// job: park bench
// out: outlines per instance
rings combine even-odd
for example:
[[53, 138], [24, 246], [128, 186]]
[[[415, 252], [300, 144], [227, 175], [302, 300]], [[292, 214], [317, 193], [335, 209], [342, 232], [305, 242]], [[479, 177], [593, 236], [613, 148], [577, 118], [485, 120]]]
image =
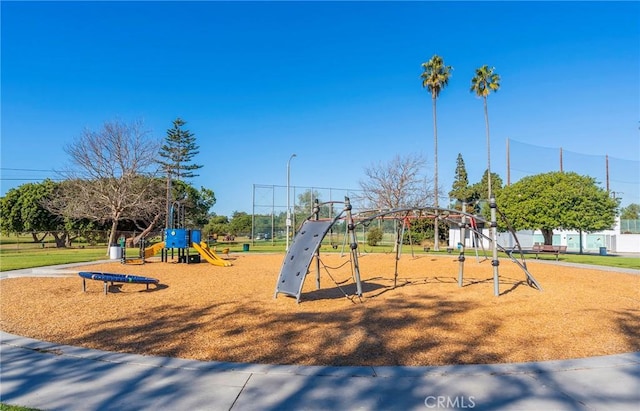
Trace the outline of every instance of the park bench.
[[560, 253], [566, 253], [567, 246], [556, 246], [552, 245], [534, 244], [532, 248], [531, 252], [536, 254], [536, 259], [538, 259], [538, 255], [548, 253], [556, 255], [556, 261], [558, 261]]

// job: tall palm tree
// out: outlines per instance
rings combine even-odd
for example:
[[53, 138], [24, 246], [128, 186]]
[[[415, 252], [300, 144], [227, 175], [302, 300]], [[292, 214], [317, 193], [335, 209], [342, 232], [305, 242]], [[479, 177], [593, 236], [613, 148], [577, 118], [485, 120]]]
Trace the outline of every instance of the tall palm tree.
[[[421, 75], [422, 81], [422, 86], [431, 94], [432, 100], [433, 123], [434, 133], [434, 204], [437, 209], [438, 205], [438, 172], [437, 127], [436, 104], [437, 99], [441, 91], [446, 87], [453, 68], [445, 65], [442, 57], [435, 55], [429, 60], [421, 65], [424, 71]], [[439, 231], [437, 213], [434, 224], [434, 250], [439, 251]]]
[[476, 93], [476, 95], [483, 98], [486, 131], [487, 153], [487, 165], [488, 187], [488, 198], [490, 199], [492, 195], [491, 173], [490, 162], [490, 136], [487, 103], [487, 97], [492, 92], [497, 92], [500, 86], [500, 77], [495, 71], [494, 67], [489, 68], [486, 64], [476, 70], [476, 75], [472, 78], [470, 91]]

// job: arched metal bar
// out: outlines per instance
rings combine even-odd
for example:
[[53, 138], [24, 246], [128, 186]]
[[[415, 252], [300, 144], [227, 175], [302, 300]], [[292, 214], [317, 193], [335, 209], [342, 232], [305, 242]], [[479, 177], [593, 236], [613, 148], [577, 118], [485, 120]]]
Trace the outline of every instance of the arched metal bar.
[[[466, 216], [482, 223], [489, 223], [489, 221], [483, 217], [458, 210], [436, 207], [408, 207], [402, 208], [383, 210], [369, 210], [360, 212], [354, 215], [353, 219], [357, 221], [356, 225], [364, 225], [376, 219], [391, 215], [399, 215], [394, 218], [402, 218], [403, 213], [417, 212], [426, 213], [427, 217], [435, 216], [435, 211], [431, 216], [428, 212], [433, 210], [438, 211], [438, 217], [450, 224], [458, 224], [460, 223], [451, 217], [459, 217]], [[542, 288], [529, 271], [527, 267], [521, 247], [515, 231], [504, 214], [500, 210], [496, 208], [501, 218], [507, 226], [510, 233], [514, 239], [521, 256], [521, 260], [513, 256], [513, 249], [508, 249], [501, 245], [496, 240], [496, 247], [503, 252], [515, 263], [522, 269], [527, 278], [527, 283], [542, 292]], [[486, 239], [490, 242], [495, 241], [476, 228], [471, 227], [468, 223], [465, 223], [467, 228], [480, 237]], [[370, 215], [366, 215], [372, 212], [376, 214]], [[425, 216], [425, 214], [420, 215]]]

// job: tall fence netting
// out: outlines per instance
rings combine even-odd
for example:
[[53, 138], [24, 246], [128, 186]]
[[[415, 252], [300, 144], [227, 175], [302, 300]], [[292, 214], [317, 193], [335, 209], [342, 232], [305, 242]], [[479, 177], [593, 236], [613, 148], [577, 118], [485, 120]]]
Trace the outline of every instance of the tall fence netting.
[[583, 154], [560, 147], [545, 147], [508, 139], [508, 165], [506, 182], [514, 183], [527, 176], [555, 171], [569, 171], [594, 178], [603, 189], [607, 189], [612, 197], [621, 199], [621, 205], [625, 206], [633, 203], [640, 204], [640, 160], [634, 160], [622, 159], [609, 156], [605, 153], [598, 155]]

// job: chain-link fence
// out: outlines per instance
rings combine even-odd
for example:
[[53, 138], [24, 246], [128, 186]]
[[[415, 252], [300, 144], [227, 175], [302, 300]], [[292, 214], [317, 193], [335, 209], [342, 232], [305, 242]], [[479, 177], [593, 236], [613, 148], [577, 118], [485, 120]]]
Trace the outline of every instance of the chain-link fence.
[[263, 185], [253, 184], [252, 224], [251, 236], [253, 240], [285, 241], [287, 229], [287, 213], [290, 218], [291, 225], [290, 236], [302, 222], [313, 213], [313, 208], [316, 198], [319, 203], [335, 202], [323, 206], [320, 211], [320, 218], [332, 218], [341, 212], [345, 206], [339, 203], [344, 201], [345, 197], [349, 198], [354, 209], [363, 209], [362, 191], [351, 189], [315, 187], [290, 186], [287, 193], [287, 186], [273, 185]]

